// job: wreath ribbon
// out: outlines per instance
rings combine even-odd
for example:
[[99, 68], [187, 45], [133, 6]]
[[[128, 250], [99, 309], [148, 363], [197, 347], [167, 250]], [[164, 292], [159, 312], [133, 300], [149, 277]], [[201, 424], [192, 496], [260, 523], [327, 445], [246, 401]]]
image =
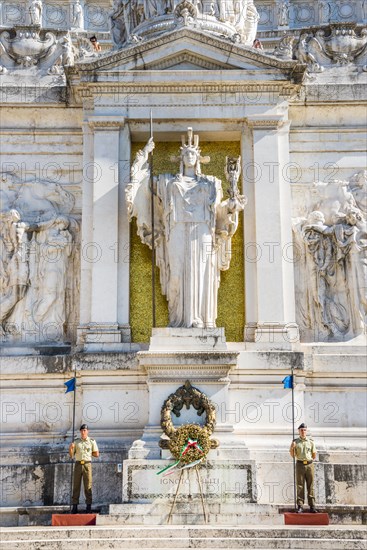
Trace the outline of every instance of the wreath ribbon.
[[[198, 442], [197, 439], [193, 439], [189, 438], [186, 443], [181, 449], [180, 456], [179, 460], [172, 464], [167, 466], [155, 474], [158, 475], [165, 473], [165, 476], [174, 473], [174, 469], [178, 466], [180, 462], [182, 457], [191, 449], [196, 449], [204, 455], [204, 452]], [[204, 457], [201, 458], [179, 468], [180, 470], [187, 469], [193, 467], [201, 462]]]

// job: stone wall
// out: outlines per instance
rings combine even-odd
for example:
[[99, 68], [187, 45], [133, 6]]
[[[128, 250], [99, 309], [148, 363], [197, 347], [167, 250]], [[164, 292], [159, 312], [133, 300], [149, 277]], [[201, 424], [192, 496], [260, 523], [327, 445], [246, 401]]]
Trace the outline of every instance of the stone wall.
[[[65, 395], [63, 383], [72, 376], [73, 368], [77, 368], [76, 427], [82, 422], [88, 422], [91, 436], [97, 440], [102, 455], [94, 464], [94, 491], [96, 503], [105, 504], [122, 502], [122, 486], [125, 482], [118, 467], [127, 458], [132, 442], [140, 438], [148, 421], [148, 394], [145, 374], [138, 368], [135, 353], [127, 354], [92, 354], [27, 357], [2, 357], [2, 441], [1, 470], [3, 506], [67, 504], [69, 497], [69, 480], [70, 464], [67, 454], [68, 443], [71, 439], [73, 392]], [[255, 352], [240, 352], [239, 368], [232, 370], [228, 404], [219, 394], [210, 395], [216, 404], [218, 429], [226, 425], [231, 444], [210, 453], [209, 459], [231, 460], [234, 452], [238, 460], [255, 461], [254, 489], [258, 503], [286, 504], [292, 502], [292, 463], [287, 450], [292, 436], [290, 390], [283, 390], [281, 381], [293, 363], [297, 365], [295, 396], [296, 421], [307, 420], [318, 450], [317, 477], [317, 501], [321, 504], [363, 504], [365, 494], [364, 421], [360, 411], [364, 408], [363, 375], [363, 358], [356, 359], [353, 369], [344, 372], [343, 361], [332, 366], [331, 374], [316, 364], [311, 368], [306, 354], [278, 353], [267, 354]], [[228, 487], [211, 488], [223, 500]], [[198, 383], [199, 388], [211, 392], [210, 386]], [[184, 413], [175, 423], [188, 421]], [[158, 428], [155, 436], [158, 442], [161, 432]], [[331, 366], [331, 356], [324, 358]]]

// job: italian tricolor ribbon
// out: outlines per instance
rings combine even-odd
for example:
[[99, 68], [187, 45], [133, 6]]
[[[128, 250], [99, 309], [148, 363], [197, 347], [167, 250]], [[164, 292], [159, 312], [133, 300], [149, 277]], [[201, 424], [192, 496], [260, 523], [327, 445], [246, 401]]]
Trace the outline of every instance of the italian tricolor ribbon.
[[204, 453], [199, 444], [198, 443], [197, 439], [193, 439], [189, 438], [185, 445], [182, 447], [181, 451], [180, 458], [183, 456], [192, 448], [199, 450], [203, 455]]
[[[204, 453], [202, 449], [198, 443], [197, 439], [193, 439], [189, 438], [186, 443], [181, 449], [180, 455], [180, 459], [176, 461], [176, 462], [172, 464], [167, 466], [158, 472], [157, 471], [156, 475], [165, 474], [165, 476], [175, 472], [172, 471], [178, 466], [180, 462], [182, 457], [191, 449], [196, 449], [204, 455]], [[202, 458], [193, 462], [183, 466], [179, 469], [186, 469], [194, 466], [201, 462]]]

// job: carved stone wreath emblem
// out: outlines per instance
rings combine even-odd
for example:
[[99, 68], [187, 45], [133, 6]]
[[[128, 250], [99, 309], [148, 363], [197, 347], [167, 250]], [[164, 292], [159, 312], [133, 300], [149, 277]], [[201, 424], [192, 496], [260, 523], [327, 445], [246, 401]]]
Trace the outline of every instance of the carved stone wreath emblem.
[[[160, 447], [164, 449], [169, 449], [174, 457], [183, 464], [187, 464], [203, 458], [207, 455], [210, 449], [217, 448], [219, 444], [218, 440], [210, 439], [210, 435], [213, 433], [216, 422], [216, 414], [214, 405], [203, 392], [192, 386], [190, 382], [186, 381], [184, 385], [179, 388], [165, 400], [161, 410], [161, 426], [165, 434], [170, 440], [160, 439]], [[193, 423], [183, 425], [177, 428], [174, 427], [172, 419], [172, 413], [179, 417], [184, 406], [188, 409], [192, 406], [196, 409], [199, 416], [206, 412], [206, 419], [204, 427]], [[191, 440], [197, 440], [197, 446], [194, 446], [182, 455], [182, 448]]]

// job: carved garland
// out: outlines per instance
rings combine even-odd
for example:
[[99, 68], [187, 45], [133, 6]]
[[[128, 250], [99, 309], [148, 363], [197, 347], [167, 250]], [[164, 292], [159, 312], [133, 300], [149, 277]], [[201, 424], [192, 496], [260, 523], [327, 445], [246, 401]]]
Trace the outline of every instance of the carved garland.
[[[219, 447], [219, 442], [214, 439], [210, 439], [210, 435], [213, 433], [216, 422], [216, 414], [214, 405], [203, 392], [192, 386], [190, 382], [186, 381], [184, 385], [179, 388], [166, 399], [161, 410], [161, 426], [166, 436], [168, 436], [170, 440], [161, 439], [160, 444], [161, 448], [170, 450], [173, 456], [183, 464], [188, 464], [206, 457], [210, 449]], [[191, 405], [196, 409], [199, 416], [206, 412], [206, 421], [204, 427], [197, 424], [187, 424], [177, 428], [174, 427], [171, 414], [173, 412], [178, 418], [184, 405], [188, 410]], [[190, 439], [197, 440], [199, 447], [191, 447], [182, 457], [182, 449], [187, 444]]]

